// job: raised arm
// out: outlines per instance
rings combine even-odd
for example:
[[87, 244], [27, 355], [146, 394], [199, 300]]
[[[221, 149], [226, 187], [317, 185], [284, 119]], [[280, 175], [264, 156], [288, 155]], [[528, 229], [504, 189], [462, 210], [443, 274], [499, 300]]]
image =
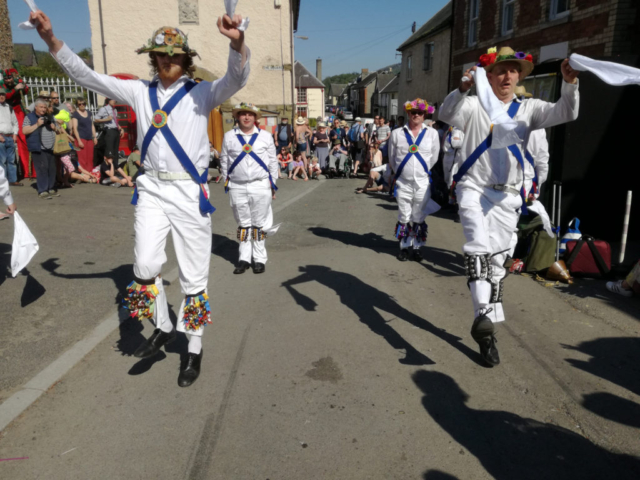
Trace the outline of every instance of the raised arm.
[[70, 77], [77, 83], [110, 98], [116, 98], [132, 106], [139, 87], [144, 83], [130, 80], [121, 80], [104, 74], [100, 74], [91, 69], [63, 42], [54, 36], [50, 19], [40, 10], [29, 15], [31, 23], [36, 24], [38, 33], [48, 46], [51, 54]]

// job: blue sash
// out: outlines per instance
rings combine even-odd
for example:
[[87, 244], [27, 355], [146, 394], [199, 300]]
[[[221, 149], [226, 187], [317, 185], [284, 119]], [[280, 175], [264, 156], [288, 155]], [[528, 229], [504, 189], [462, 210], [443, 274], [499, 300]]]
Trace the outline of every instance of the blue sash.
[[231, 174], [238, 164], [245, 158], [247, 154], [253, 158], [259, 166], [263, 168], [268, 174], [271, 187], [274, 191], [278, 190], [272, 178], [272, 176], [267, 166], [257, 155], [253, 150], [253, 145], [259, 135], [259, 132], [253, 134], [249, 140], [249, 142], [245, 142], [243, 135], [239, 134], [235, 134], [243, 148], [242, 152], [235, 160], [230, 167], [227, 173], [227, 178], [225, 184], [225, 193], [228, 193], [229, 188], [228, 185]]
[[[459, 170], [453, 177], [453, 182], [458, 183], [461, 179], [475, 163], [479, 158], [483, 154], [491, 147], [492, 139], [492, 130], [488, 136], [473, 152], [463, 163]], [[522, 169], [524, 180], [524, 161], [521, 150], [515, 145], [512, 145], [507, 148], [516, 158]], [[510, 118], [514, 118], [518, 111], [522, 103], [514, 100], [508, 110], [508, 114]], [[522, 199], [522, 213], [526, 215], [528, 213], [526, 205], [526, 193], [523, 186], [520, 190], [520, 194]]]
[[[144, 161], [149, 146], [152, 140], [158, 131], [161, 131], [165, 139], [173, 152], [183, 167], [190, 175], [194, 181], [200, 185], [199, 203], [199, 207], [202, 214], [210, 214], [216, 210], [210, 203], [206, 192], [204, 186], [207, 182], [208, 171], [206, 169], [201, 176], [195, 166], [167, 125], [169, 115], [179, 102], [197, 85], [193, 80], [186, 83], [164, 104], [164, 111], [160, 109], [157, 96], [157, 89], [158, 81], [154, 81], [149, 86], [149, 95], [151, 106], [154, 111], [152, 119], [152, 125], [145, 135], [141, 150], [141, 166]], [[131, 204], [136, 205], [138, 198], [137, 188], [135, 189]], [[161, 119], [160, 123], [156, 122], [157, 117]]]
[[532, 181], [533, 182], [532, 191], [535, 193], [539, 192], [538, 191], [538, 174], [536, 169], [534, 160], [531, 154], [526, 150], [525, 151], [525, 159], [530, 163], [533, 168], [534, 172], [534, 177]]
[[403, 128], [403, 131], [409, 145], [409, 152], [402, 161], [400, 165], [395, 173], [394, 178], [394, 183], [399, 178], [406, 164], [412, 156], [416, 157], [429, 177], [430, 184], [432, 180], [431, 174], [425, 161], [419, 152], [419, 147], [426, 133], [427, 128], [423, 129], [417, 138], [415, 144], [414, 144], [412, 139], [407, 129]]

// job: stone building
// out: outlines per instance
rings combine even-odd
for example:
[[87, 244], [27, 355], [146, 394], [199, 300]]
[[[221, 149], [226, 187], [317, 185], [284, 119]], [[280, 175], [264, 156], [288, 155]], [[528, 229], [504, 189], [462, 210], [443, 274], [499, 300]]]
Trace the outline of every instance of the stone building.
[[306, 69], [300, 62], [296, 61], [295, 64], [296, 90], [296, 112], [297, 116], [312, 118], [323, 117], [325, 105], [325, 87], [323, 83]]
[[[145, 44], [156, 29], [162, 26], [174, 26], [181, 29], [188, 35], [190, 46], [201, 55], [195, 58], [196, 65], [211, 78], [221, 78], [226, 71], [229, 46], [228, 40], [219, 33], [216, 24], [217, 20], [225, 11], [224, 0], [120, 0], [99, 1], [88, 0], [95, 71], [102, 73], [128, 73], [147, 80], [150, 76], [147, 55], [136, 55], [135, 50]], [[292, 116], [294, 100], [293, 57], [293, 32], [297, 29], [300, 1], [295, 0], [239, 2], [237, 12], [251, 19], [245, 38], [251, 52], [251, 74], [247, 86], [223, 105], [222, 109], [226, 130], [233, 124], [230, 115], [231, 106], [242, 101], [251, 102], [267, 110]]]
[[14, 58], [13, 45], [10, 20], [8, 11], [7, 0], [0, 0], [0, 69], [6, 69], [11, 67]]
[[398, 115], [402, 115], [404, 114], [398, 111], [399, 78], [397, 74], [387, 85], [382, 87], [380, 91], [380, 114], [390, 120], [397, 120]]
[[419, 97], [437, 106], [444, 100], [449, 91], [450, 57], [450, 50], [452, 30], [452, 3], [449, 2], [396, 49], [402, 53], [402, 64], [398, 84], [398, 96], [401, 102]]

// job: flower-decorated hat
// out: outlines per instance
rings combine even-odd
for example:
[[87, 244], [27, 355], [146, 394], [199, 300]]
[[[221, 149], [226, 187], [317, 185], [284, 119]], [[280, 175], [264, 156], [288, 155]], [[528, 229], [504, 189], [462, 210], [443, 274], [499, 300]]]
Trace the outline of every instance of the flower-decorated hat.
[[516, 86], [514, 92], [516, 96], [521, 97], [530, 98], [534, 96], [531, 93], [527, 92], [525, 87], [523, 86]]
[[502, 47], [498, 52], [496, 47], [488, 49], [487, 53], [480, 56], [478, 66], [484, 67], [487, 72], [491, 72], [497, 63], [506, 62], [515, 62], [519, 64], [521, 68], [521, 73], [520, 78], [522, 79], [531, 73], [534, 67], [532, 55], [524, 52], [517, 52], [509, 47]]
[[234, 117], [240, 112], [248, 112], [252, 113], [256, 115], [256, 119], [261, 118], [261, 112], [259, 108], [251, 103], [242, 102], [233, 108], [232, 113]]
[[19, 74], [17, 70], [15, 68], [11, 68], [3, 71], [3, 74], [4, 78], [8, 78], [11, 77], [15, 79], [17, 79], [19, 78]]
[[186, 54], [190, 56], [196, 56], [197, 52], [189, 48], [187, 35], [179, 29], [165, 26], [160, 28], [154, 32], [152, 38], [148, 41], [146, 45], [136, 50], [138, 54], [154, 52], [162, 52], [172, 56], [175, 54]]
[[405, 111], [409, 112], [413, 110], [421, 110], [427, 114], [431, 114], [435, 112], [435, 108], [433, 105], [429, 105], [426, 101], [420, 98], [416, 98], [415, 100], [411, 101], [407, 101], [404, 105]]

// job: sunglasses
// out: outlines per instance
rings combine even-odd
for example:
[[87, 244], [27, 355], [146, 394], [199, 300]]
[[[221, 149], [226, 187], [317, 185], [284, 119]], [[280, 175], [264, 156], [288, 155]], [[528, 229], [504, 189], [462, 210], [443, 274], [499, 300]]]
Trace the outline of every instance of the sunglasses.
[[77, 106], [86, 106], [86, 103], [78, 103]]

